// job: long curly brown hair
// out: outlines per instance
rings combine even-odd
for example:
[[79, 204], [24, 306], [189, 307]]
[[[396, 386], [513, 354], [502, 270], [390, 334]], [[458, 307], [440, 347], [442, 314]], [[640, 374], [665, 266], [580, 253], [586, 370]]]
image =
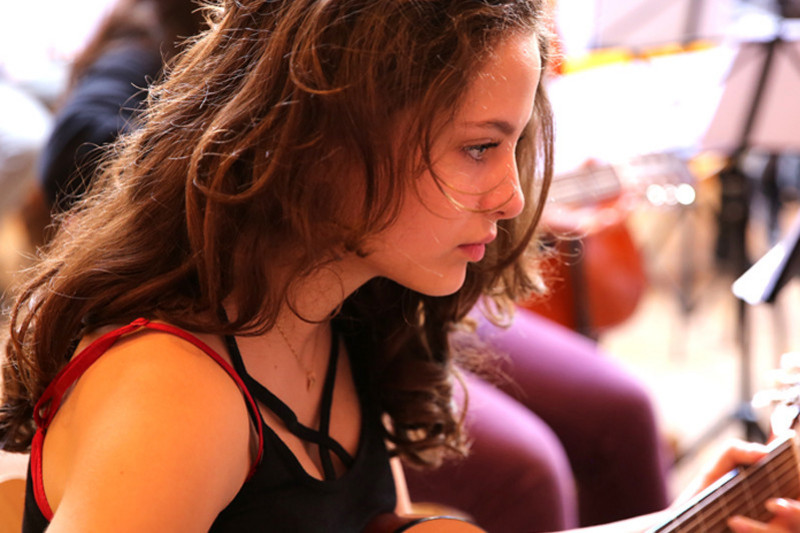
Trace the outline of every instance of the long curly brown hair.
[[[392, 223], [420, 161], [400, 160], [392, 151], [398, 113], [412, 109], [414, 118], [400, 141], [428, 162], [437, 127], [430, 118], [455, 113], [470, 80], [501, 40], [520, 33], [538, 35], [545, 65], [548, 43], [541, 0], [227, 0], [206, 7], [209, 26], [181, 56], [164, 80], [152, 89], [140, 129], [121, 138], [86, 197], [63, 217], [61, 228], [19, 292], [11, 314], [0, 421], [0, 447], [13, 451], [27, 451], [33, 435], [32, 408], [46, 386], [69, 359], [75, 340], [93, 329], [143, 316], [166, 321], [190, 330], [221, 334], [259, 334], [271, 329], [288, 292], [287, 283], [275, 283], [275, 257], [299, 280], [342, 253], [363, 253], [364, 240]], [[501, 314], [510, 312], [512, 301], [533, 291], [536, 280], [528, 255], [552, 171], [552, 120], [547, 97], [540, 86], [535, 102], [534, 119], [516, 149], [521, 181], [528, 200], [522, 216], [499, 222], [500, 230], [482, 262], [469, 265], [463, 289], [448, 297], [429, 297], [378, 277], [349, 297], [340, 311], [350, 333], [370, 354], [368, 362], [374, 402], [392, 419], [386, 434], [405, 458], [418, 465], [432, 462], [430, 451], [460, 450], [463, 443], [460, 420], [451, 403], [453, 361], [448, 336], [484, 294]], [[237, 315], [230, 321], [216, 313], [225, 299], [237, 302]], [[344, 205], [353, 206], [357, 213], [341, 213]], [[353, 190], [364, 192], [354, 207]]]

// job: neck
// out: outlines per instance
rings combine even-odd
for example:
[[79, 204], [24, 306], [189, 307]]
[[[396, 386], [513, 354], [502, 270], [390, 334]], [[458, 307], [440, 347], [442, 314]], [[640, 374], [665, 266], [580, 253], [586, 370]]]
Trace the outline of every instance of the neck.
[[346, 299], [362, 285], [368, 281], [372, 276], [358, 268], [358, 260], [343, 259], [337, 262], [329, 264], [306, 277], [293, 283], [287, 295], [290, 303], [281, 309], [281, 317], [287, 319], [287, 315], [296, 315], [311, 323], [320, 323], [327, 322], [343, 304]]
[[[376, 275], [361, 258], [351, 254], [340, 259], [333, 261], [309, 275], [293, 281], [287, 293], [287, 302], [283, 303], [276, 318], [276, 322], [284, 332], [289, 342], [299, 354], [305, 353], [312, 343], [318, 343], [320, 339], [329, 337], [329, 320], [341, 307], [345, 299]], [[285, 269], [278, 267], [274, 279], [275, 283], [289, 283], [290, 271], [288, 265]], [[236, 302], [230, 300], [224, 303], [229, 316], [236, 316]], [[277, 331], [267, 337], [278, 337], [277, 345], [283, 342]]]
[[293, 284], [288, 293], [288, 302], [283, 305], [276, 321], [291, 340], [298, 346], [316, 338], [320, 330], [327, 332], [330, 319], [340, 308], [345, 300], [362, 285], [372, 278], [373, 274], [365, 269], [357, 257], [343, 259], [330, 264]]

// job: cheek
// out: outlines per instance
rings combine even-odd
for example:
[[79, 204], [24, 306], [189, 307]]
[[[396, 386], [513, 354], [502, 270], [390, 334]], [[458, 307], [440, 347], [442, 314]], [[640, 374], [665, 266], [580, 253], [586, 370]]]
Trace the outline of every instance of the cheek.
[[434, 231], [439, 225], [439, 221], [444, 219], [440, 216], [433, 214], [441, 210], [441, 206], [433, 206], [416, 200], [405, 206], [398, 219], [397, 229], [396, 233], [401, 244], [416, 246], [430, 240], [436, 232]]
[[500, 148], [493, 153], [487, 154], [487, 161], [479, 162], [470, 160], [457, 154], [449, 157], [437, 167], [437, 174], [442, 180], [445, 191], [453, 199], [443, 198], [442, 192], [437, 189], [435, 193], [430, 193], [427, 199], [431, 204], [438, 206], [437, 211], [452, 217], [458, 215], [460, 211], [481, 210], [486, 196], [494, 196], [494, 191], [503, 184], [512, 171], [515, 163], [513, 150], [509, 151], [505, 148]]
[[[405, 205], [391, 232], [392, 247], [399, 251], [404, 255], [421, 259], [429, 255], [437, 255], [443, 245], [447, 245], [451, 241], [450, 236], [453, 231], [453, 205], [436, 189], [436, 196], [425, 202], [416, 199]], [[444, 198], [444, 201], [432, 202]]]
[[470, 202], [474, 202], [476, 195], [472, 185], [465, 178], [466, 174], [451, 171], [437, 173], [442, 181], [441, 189], [431, 174], [424, 176], [418, 184], [416, 194], [412, 194], [408, 202], [408, 210], [419, 220], [436, 226], [437, 222], [453, 220], [464, 210], [461, 206], [471, 206]]

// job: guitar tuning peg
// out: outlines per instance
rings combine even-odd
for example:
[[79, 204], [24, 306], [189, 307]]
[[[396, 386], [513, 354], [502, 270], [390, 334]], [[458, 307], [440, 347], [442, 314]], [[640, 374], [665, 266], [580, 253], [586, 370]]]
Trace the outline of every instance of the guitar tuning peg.
[[773, 434], [778, 435], [782, 435], [790, 432], [794, 430], [795, 424], [800, 414], [800, 407], [796, 404], [779, 404], [773, 411], [770, 417], [770, 424]]
[[791, 352], [787, 352], [781, 355], [780, 360], [780, 369], [787, 372], [796, 373], [800, 374], [800, 352], [793, 351]]
[[769, 371], [768, 375], [773, 384], [773, 387], [780, 389], [798, 385], [800, 384], [800, 367], [790, 367], [786, 368], [782, 368]]
[[776, 390], [766, 390], [755, 393], [750, 404], [756, 409], [760, 409], [771, 406], [777, 403], [781, 403], [781, 398], [780, 391]]
[[753, 397], [751, 404], [754, 408], [758, 409], [774, 405], [796, 405], [800, 404], [800, 385], [795, 384], [788, 386], [761, 391], [757, 392]]

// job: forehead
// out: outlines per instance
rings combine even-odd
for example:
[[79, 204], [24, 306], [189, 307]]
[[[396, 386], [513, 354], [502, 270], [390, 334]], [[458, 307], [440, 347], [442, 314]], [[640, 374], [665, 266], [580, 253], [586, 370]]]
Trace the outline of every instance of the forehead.
[[456, 122], [476, 122], [495, 127], [504, 133], [508, 133], [517, 128], [520, 115], [526, 124], [530, 118], [542, 67], [537, 35], [531, 34], [508, 37], [496, 45], [471, 80], [462, 105], [456, 118]]

